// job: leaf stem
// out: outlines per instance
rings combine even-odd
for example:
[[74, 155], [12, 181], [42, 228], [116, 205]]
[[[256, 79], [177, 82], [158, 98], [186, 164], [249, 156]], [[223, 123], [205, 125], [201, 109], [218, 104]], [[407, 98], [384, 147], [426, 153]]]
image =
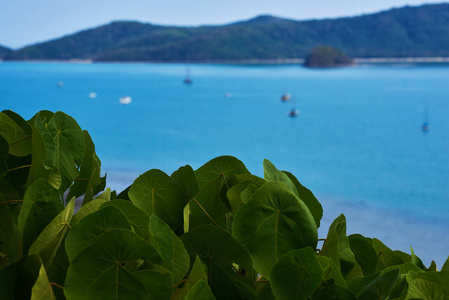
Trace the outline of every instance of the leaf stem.
[[50, 282], [50, 285], [60, 288], [62, 290], [63, 290], [65, 289], [61, 286], [53, 282]]
[[188, 279], [184, 279], [180, 281], [172, 286], [174, 288], [180, 285], [185, 282], [188, 282]]
[[18, 203], [23, 202], [23, 200], [11, 200], [4, 202], [0, 202], [0, 205], [3, 204]]
[[199, 207], [207, 216], [217, 227], [218, 225], [207, 212], [198, 202], [195, 198], [193, 200]]
[[266, 283], [270, 281], [268, 280], [261, 280], [253, 282], [257, 284], [260, 283]]
[[25, 136], [25, 137], [14, 142], [9, 145], [14, 145], [27, 139], [32, 137], [32, 135], [27, 135], [29, 136]]
[[24, 165], [22, 166], [21, 166], [14, 168], [8, 170], [8, 172], [17, 170], [19, 169], [32, 167], [32, 165]]

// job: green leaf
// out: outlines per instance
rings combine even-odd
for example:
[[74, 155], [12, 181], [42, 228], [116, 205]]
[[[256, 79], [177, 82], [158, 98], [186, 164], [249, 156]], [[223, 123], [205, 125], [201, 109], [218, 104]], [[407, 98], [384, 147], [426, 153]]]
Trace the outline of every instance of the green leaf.
[[316, 247], [318, 238], [316, 224], [309, 210], [305, 204], [291, 192], [290, 188], [281, 182], [268, 182], [256, 191], [251, 200], [243, 205], [235, 216], [233, 224], [233, 236], [238, 241], [250, 252], [253, 259], [255, 269], [266, 278], [270, 280], [270, 273], [272, 268], [281, 256], [291, 250], [302, 248], [307, 246]]
[[31, 300], [39, 300], [56, 299], [56, 297], [53, 291], [53, 289], [47, 276], [47, 274], [44, 265], [42, 264], [39, 271], [39, 275], [32, 289], [31, 296]]
[[424, 270], [426, 270], [426, 268], [423, 263], [421, 259], [413, 253], [413, 255], [397, 250], [392, 251], [404, 262], [411, 262], [418, 266], [420, 268]]
[[172, 293], [172, 281], [170, 272], [166, 271], [164, 272], [160, 270], [143, 270], [134, 274], [144, 285], [146, 289], [147, 295], [144, 299], [155, 300], [169, 300]]
[[342, 213], [340, 216], [335, 219], [329, 228], [328, 234], [321, 250], [320, 255], [329, 257], [337, 266], [341, 271], [344, 277], [351, 271], [355, 264], [355, 258], [353, 253], [350, 248], [349, 239], [346, 234], [346, 221], [345, 217]]
[[25, 257], [25, 258], [0, 270], [0, 299], [31, 299], [31, 294], [32, 288], [36, 281], [39, 275], [39, 271], [42, 264], [40, 258], [36, 255]]
[[13, 186], [4, 178], [1, 178], [0, 176], [0, 195], [2, 195], [3, 196], [5, 201], [10, 200], [14, 200], [18, 199], [19, 195]]
[[398, 277], [399, 271], [397, 270], [393, 270], [380, 276], [375, 279], [371, 282], [362, 290], [358, 296], [358, 300], [365, 300], [377, 299], [382, 300], [387, 299], [391, 292], [393, 288]]
[[[249, 190], [246, 193], [249, 191], [255, 191], [264, 184], [265, 184], [265, 180], [253, 175], [247, 174], [242, 174], [240, 175], [234, 175], [231, 181], [237, 181], [237, 183], [233, 185], [227, 192], [227, 197], [231, 206], [231, 209], [234, 214], [238, 211], [242, 204], [248, 202], [242, 200], [241, 195], [249, 186]], [[246, 196], [244, 200], [248, 200]]]
[[348, 283], [348, 287], [350, 291], [357, 295], [370, 283], [374, 280], [379, 277], [380, 273], [380, 272], [367, 276], [359, 277], [355, 277], [351, 279]]
[[[69, 265], [68, 258], [65, 249], [65, 243], [62, 243], [50, 268], [45, 271], [47, 271], [47, 275], [50, 281], [59, 285], [63, 287], [66, 276]], [[57, 288], [53, 290], [57, 299], [64, 299], [63, 289]]]
[[199, 257], [195, 255], [195, 259], [192, 267], [184, 285], [180, 288], [176, 290], [173, 297], [171, 298], [174, 300], [178, 300], [185, 299], [185, 297], [192, 287], [200, 280], [202, 280], [207, 281], [208, 279], [205, 269], [206, 268]]
[[264, 179], [267, 181], [271, 182], [275, 182], [279, 181], [285, 183], [296, 196], [299, 196], [295, 186], [288, 176], [288, 175], [281, 171], [276, 168], [273, 163], [271, 163], [268, 159], [264, 159], [263, 161], [264, 175]]
[[190, 165], [185, 166], [181, 167], [170, 176], [183, 190], [186, 197], [187, 201], [190, 201], [198, 195], [200, 190], [197, 178], [194, 171]]
[[350, 247], [354, 255], [357, 262], [362, 269], [364, 275], [367, 276], [375, 273], [377, 264], [377, 256], [376, 252], [369, 241], [366, 238], [359, 234], [351, 234], [349, 238]]
[[[137, 275], [123, 265], [127, 262], [141, 260], [157, 263], [162, 263], [161, 258], [151, 246], [130, 231], [125, 229], [114, 229], [103, 234], [81, 251], [71, 263], [69, 268], [64, 286], [64, 294], [69, 299], [143, 299], [151, 297], [147, 290], [145, 275]], [[104, 209], [115, 209], [112, 206]]]
[[65, 243], [66, 252], [70, 262], [72, 262], [76, 257], [84, 248], [88, 247], [104, 234], [115, 229], [127, 229], [131, 232], [131, 227], [128, 221], [120, 209], [110, 206], [112, 207], [106, 207], [88, 215], [82, 219], [71, 229], [66, 238]]
[[185, 298], [187, 300], [200, 300], [198, 299], [205, 300], [214, 300], [216, 299], [212, 293], [212, 292], [206, 281], [200, 280], [193, 287], [188, 293]]
[[257, 284], [258, 291], [256, 299], [259, 300], [276, 300], [272, 292], [271, 286], [269, 282], [265, 282], [267, 283], [261, 283]]
[[382, 275], [396, 269], [399, 270], [399, 274], [406, 274], [410, 271], [412, 271], [416, 273], [423, 272], [425, 271], [423, 270], [414, 264], [409, 262], [400, 265], [396, 265], [388, 267], [383, 270], [380, 275]]
[[212, 218], [216, 223], [220, 223], [220, 220], [224, 220], [226, 215], [231, 209], [226, 193], [230, 186], [229, 186], [228, 182], [233, 175], [240, 174], [249, 174], [249, 172], [241, 161], [232, 156], [222, 156], [213, 159], [195, 171], [200, 187], [200, 192], [196, 199], [198, 203], [192, 203], [190, 207], [191, 211], [190, 222], [190, 228], [194, 228], [201, 225], [214, 223], [209, 219]]
[[441, 271], [449, 271], [449, 255], [447, 259], [448, 260], [446, 260], [441, 269]]
[[[54, 113], [47, 111], [41, 111], [36, 114], [29, 122], [32, 128], [32, 161], [29, 173], [27, 185], [28, 187], [35, 181], [42, 178], [48, 180], [52, 174], [53, 164], [51, 155], [54, 150], [54, 142], [45, 124], [50, 120]], [[60, 179], [55, 178], [56, 171], [50, 183], [54, 188], [58, 189], [61, 184]]]
[[108, 201], [101, 205], [101, 208], [105, 207], [112, 206], [119, 208], [128, 220], [133, 229], [137, 235], [146, 240], [149, 236], [149, 225], [150, 219], [148, 215], [140, 209], [135, 206], [132, 202], [125, 200], [112, 200]]
[[406, 298], [407, 300], [412, 299], [447, 299], [449, 292], [449, 271], [434, 272], [436, 271], [428, 271], [430, 272], [421, 273], [417, 274], [415, 278], [409, 285], [407, 296]]
[[96, 194], [104, 189], [103, 183], [100, 176], [101, 164], [100, 160], [95, 153], [95, 146], [88, 132], [84, 130], [83, 132], [84, 136], [84, 140], [86, 149], [82, 163], [79, 175], [76, 179], [74, 183], [70, 188], [68, 198], [74, 197], [79, 197], [84, 194], [83, 200], [83, 204], [85, 204], [93, 200], [93, 199]]
[[397, 253], [396, 253], [386, 246], [379, 240], [375, 238], [374, 238], [372, 242], [372, 245], [375, 250], [378, 257], [378, 261], [376, 271], [380, 271], [390, 266], [399, 265], [405, 262], [400, 258]]
[[273, 268], [271, 272], [271, 285], [273, 293], [277, 299], [308, 299], [320, 285], [323, 275], [322, 269], [316, 257], [314, 249], [310, 247], [294, 250], [293, 250], [282, 256]]
[[62, 195], [72, 183], [79, 176], [79, 170], [85, 151], [84, 135], [81, 129], [74, 119], [67, 115], [61, 112], [52, 113], [45, 111], [40, 112], [30, 121], [33, 125], [32, 152], [33, 161], [30, 170], [29, 184], [39, 178], [43, 178], [48, 179], [52, 186], [58, 189]]
[[61, 186], [59, 190], [61, 193], [65, 191], [79, 175], [79, 168], [82, 163], [85, 151], [85, 146], [84, 135], [81, 129], [75, 120], [71, 117], [59, 111], [54, 114], [47, 127], [53, 139], [54, 143], [50, 147], [54, 147], [54, 151], [48, 152], [46, 153], [52, 153], [53, 155], [52, 159], [53, 165], [59, 172], [61, 177]]
[[254, 299], [255, 293], [255, 288], [252, 279], [239, 275], [233, 268], [233, 264], [236, 264], [248, 272], [252, 271], [252, 261], [248, 252], [228, 233], [223, 229], [219, 227], [211, 225], [204, 225], [196, 228], [181, 236], [181, 238], [187, 250], [192, 258], [196, 255], [205, 263], [208, 269], [208, 282], [212, 289], [213, 293], [217, 299]]
[[69, 225], [73, 215], [75, 202], [74, 197], [68, 204], [65, 209], [61, 212], [47, 225], [34, 242], [31, 246], [29, 250], [29, 255], [35, 254], [39, 255], [42, 260], [44, 266], [48, 269], [52, 263], [57, 253], [59, 248], [67, 233], [71, 225]]
[[[20, 239], [18, 229], [13, 219], [10, 207], [11, 204], [1, 203], [0, 206], [0, 252], [7, 256], [0, 261], [0, 269], [5, 265], [10, 263], [14, 261], [17, 255], [17, 251], [19, 240]], [[0, 202], [4, 202], [5, 200], [1, 193], [0, 196]]]
[[330, 267], [327, 275], [325, 279], [327, 280], [332, 279], [334, 280], [334, 284], [343, 288], [346, 288], [346, 282], [341, 272], [335, 263], [330, 259], [329, 258]]
[[0, 113], [0, 135], [7, 141], [10, 146], [9, 149], [9, 153], [15, 156], [19, 156], [20, 157], [28, 155], [31, 153], [31, 140], [30, 136], [32, 131], [29, 125], [18, 115], [11, 111], [4, 111]]
[[316, 293], [315, 293], [311, 299], [314, 300], [355, 300], [357, 299], [355, 295], [351, 292], [340, 286], [332, 285], [319, 289]]
[[175, 230], [183, 225], [183, 211], [184, 207], [187, 203], [184, 193], [180, 186], [171, 178], [166, 174], [159, 170], [154, 169], [146, 172], [138, 177], [134, 182], [128, 194], [132, 202], [139, 208], [149, 215], [155, 214], [163, 220], [174, 230]]
[[181, 240], [170, 228], [165, 222], [155, 215], [150, 216], [149, 231], [150, 229], [150, 244], [153, 245], [160, 254], [164, 262], [163, 266], [173, 273], [173, 281], [176, 282], [180, 281], [186, 274], [190, 267], [190, 258]]
[[320, 221], [323, 215], [323, 210], [322, 206], [318, 200], [311, 191], [302, 185], [294, 175], [289, 172], [285, 171], [281, 171], [286, 174], [293, 183], [295, 186], [298, 193], [298, 197], [307, 205], [313, 216], [316, 223], [318, 229], [320, 226]]
[[[257, 190], [257, 189], [267, 182], [263, 179], [251, 174], [239, 174], [231, 177], [229, 183], [231, 187], [226, 194], [230, 204], [232, 212], [236, 214], [242, 204], [248, 201], [243, 201], [241, 197], [241, 193], [246, 190], [250, 186], [251, 186], [250, 190], [253, 191]], [[247, 198], [244, 199], [247, 200]]]
[[[24, 197], [21, 209], [18, 218], [18, 223], [19, 231], [22, 237], [23, 253], [27, 253], [30, 246], [34, 242], [41, 232], [64, 208], [57, 191], [44, 179], [39, 179], [32, 184], [28, 189]], [[18, 257], [21, 257], [21, 250], [19, 249]]]
[[71, 225], [72, 227], [76, 224], [82, 219], [88, 215], [99, 210], [102, 204], [106, 202], [106, 200], [102, 199], [94, 199], [94, 200], [84, 205], [76, 212], [71, 221]]
[[0, 177], [4, 177], [8, 172], [8, 166], [6, 162], [8, 158], [9, 154], [9, 144], [7, 140], [2, 136], [0, 134]]
[[246, 189], [241, 192], [240, 197], [241, 200], [243, 204], [244, 204], [250, 201], [252, 198], [254, 194], [259, 188], [259, 187], [253, 184], [249, 184]]

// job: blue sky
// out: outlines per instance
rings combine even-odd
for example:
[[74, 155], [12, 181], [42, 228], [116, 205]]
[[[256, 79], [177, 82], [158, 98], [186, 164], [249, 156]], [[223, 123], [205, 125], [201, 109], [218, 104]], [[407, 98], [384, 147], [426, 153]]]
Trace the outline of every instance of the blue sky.
[[134, 20], [156, 24], [169, 25], [188, 25], [223, 24], [248, 19], [261, 14], [269, 14], [282, 17], [299, 20], [318, 18], [331, 18], [369, 13], [400, 6], [447, 2], [448, 1], [414, 0], [312, 0], [176, 0], [63, 0], [0, 0], [0, 44], [14, 48], [19, 48], [25, 45], [48, 40], [89, 28], [108, 23], [115, 20]]

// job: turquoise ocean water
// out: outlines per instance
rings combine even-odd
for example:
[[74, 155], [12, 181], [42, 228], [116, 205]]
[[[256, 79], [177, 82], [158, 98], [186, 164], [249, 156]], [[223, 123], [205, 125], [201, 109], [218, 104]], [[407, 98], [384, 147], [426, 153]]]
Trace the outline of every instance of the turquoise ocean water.
[[[341, 69], [311, 70], [295, 65], [189, 65], [194, 83], [190, 86], [183, 84], [187, 66], [180, 64], [80, 64], [58, 63], [5, 63], [0, 63], [0, 109], [11, 109], [29, 120], [39, 109], [62, 110], [76, 119], [82, 128], [90, 132], [102, 163], [102, 171], [108, 173], [108, 186], [119, 191], [127, 187], [140, 174], [155, 167], [169, 173], [186, 164], [197, 168], [216, 156], [232, 155], [242, 160], [252, 173], [263, 177], [262, 160], [266, 157], [279, 168], [293, 173], [306, 186], [312, 190], [324, 206], [325, 216], [320, 235], [324, 235], [330, 222], [342, 212], [346, 214], [349, 231], [379, 238], [392, 248], [409, 252], [410, 244], [426, 263], [434, 258], [441, 267], [449, 252], [449, 64], [390, 65], [365, 65]], [[289, 118], [286, 113], [294, 107], [302, 112], [299, 117]], [[282, 93], [292, 93], [292, 101], [285, 103], [279, 101]], [[420, 130], [425, 119], [429, 121], [431, 129], [426, 134]], [[130, 105], [121, 105], [118, 100], [124, 96], [132, 97]], [[98, 95], [94, 99], [87, 97], [92, 91]], [[58, 87], [57, 82], [64, 82], [63, 87]]]

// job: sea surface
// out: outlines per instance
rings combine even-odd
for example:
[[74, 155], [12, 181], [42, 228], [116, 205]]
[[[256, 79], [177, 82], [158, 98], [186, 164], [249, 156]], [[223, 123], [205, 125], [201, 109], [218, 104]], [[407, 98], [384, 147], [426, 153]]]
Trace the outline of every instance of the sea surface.
[[[378, 238], [392, 248], [410, 253], [410, 245], [427, 265], [433, 258], [441, 268], [449, 253], [449, 64], [370, 64], [338, 69], [307, 69], [297, 65], [123, 64], [27, 63], [3, 62], [0, 66], [0, 109], [10, 109], [29, 119], [39, 110], [62, 111], [74, 117], [82, 128], [89, 131], [96, 146], [96, 151], [102, 162], [102, 173], [107, 173], [107, 186], [121, 192], [141, 173], [156, 168], [170, 174], [181, 166], [189, 164], [195, 169], [218, 155], [232, 155], [240, 159], [254, 175], [263, 176], [262, 159], [267, 158], [280, 169], [290, 171], [307, 187], [313, 191], [324, 207], [323, 225], [320, 229], [320, 237], [325, 237], [329, 225], [341, 212], [346, 215], [348, 232]], [[182, 83], [189, 69], [193, 82], [190, 86]], [[284, 93], [290, 93], [293, 98], [285, 104], [279, 100]], [[293, 119], [286, 114], [291, 109], [299, 110], [301, 114]], [[124, 105], [119, 103], [120, 97], [131, 97], [131, 103]], [[426, 120], [431, 129], [424, 133], [420, 127]], [[96, 93], [97, 98], [90, 98], [88, 93]]]

